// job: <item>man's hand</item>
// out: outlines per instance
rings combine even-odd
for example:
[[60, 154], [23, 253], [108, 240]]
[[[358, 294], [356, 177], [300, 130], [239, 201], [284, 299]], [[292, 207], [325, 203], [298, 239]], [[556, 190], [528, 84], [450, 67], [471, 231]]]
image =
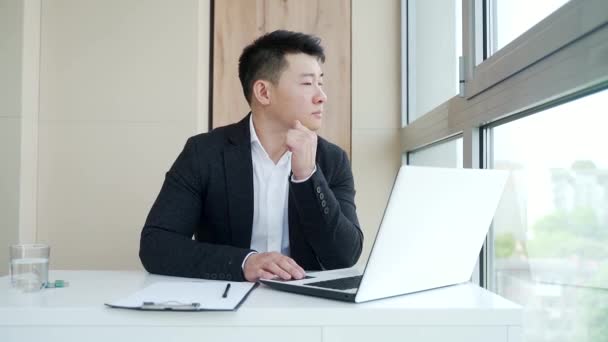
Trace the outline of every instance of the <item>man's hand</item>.
[[291, 160], [292, 171], [295, 180], [301, 180], [310, 176], [315, 169], [316, 161], [317, 137], [316, 133], [310, 130], [299, 122], [301, 121], [296, 120], [292, 129], [289, 129], [287, 133], [286, 144], [288, 148], [292, 153]]
[[276, 252], [270, 252], [266, 253], [258, 253], [250, 255], [247, 259], [244, 266], [244, 275], [246, 280], [252, 282], [256, 281], [261, 278], [264, 279], [270, 279], [277, 276], [285, 280], [296, 279], [302, 279], [305, 275], [305, 271], [291, 258]]

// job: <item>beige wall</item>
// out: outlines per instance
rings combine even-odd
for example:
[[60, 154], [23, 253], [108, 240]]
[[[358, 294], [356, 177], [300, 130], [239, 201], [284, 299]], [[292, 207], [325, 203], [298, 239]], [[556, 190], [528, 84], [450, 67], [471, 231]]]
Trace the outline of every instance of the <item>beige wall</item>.
[[65, 269], [81, 268], [96, 269], [141, 269], [138, 255], [139, 235], [148, 211], [160, 188], [166, 172], [183, 146], [187, 138], [196, 133], [199, 107], [198, 93], [207, 93], [207, 83], [198, 81], [198, 24], [209, 27], [209, 16], [199, 19], [197, 0], [167, 1], [103, 0], [55, 0], [42, 2], [41, 15], [40, 94], [38, 161], [37, 240], [52, 245], [51, 267]]
[[399, 131], [401, 126], [400, 101], [400, 0], [363, 1], [352, 0], [352, 152], [352, 163], [357, 193], [356, 199], [358, 215], [365, 234], [364, 251], [358, 264], [363, 264], [366, 260], [375, 237], [395, 177], [401, 162], [401, 156], [399, 148]]
[[[139, 234], [148, 211], [159, 190], [166, 171], [181, 149], [187, 137], [208, 128], [209, 0], [186, 0], [177, 2], [122, 0], [54, 0], [40, 2], [40, 34], [39, 109], [36, 121], [36, 202], [34, 206], [37, 224], [33, 234], [38, 242], [49, 242], [52, 247], [51, 267], [57, 269], [142, 269], [137, 256]], [[366, 236], [364, 257], [368, 254], [400, 161], [399, 146], [400, 109], [399, 70], [399, 0], [352, 1], [352, 157], [357, 193], [358, 214]]]
[[21, 116], [21, 73], [22, 29], [23, 7], [20, 0], [0, 0], [0, 152], [0, 276], [8, 274], [8, 246], [18, 241], [19, 209], [19, 181], [20, 159]]

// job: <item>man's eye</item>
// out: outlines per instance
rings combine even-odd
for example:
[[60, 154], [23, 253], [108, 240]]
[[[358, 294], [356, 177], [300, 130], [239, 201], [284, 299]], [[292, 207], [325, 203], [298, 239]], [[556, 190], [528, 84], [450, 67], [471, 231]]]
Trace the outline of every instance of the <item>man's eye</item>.
[[312, 85], [312, 83], [310, 82], [305, 82], [301, 84], [305, 85]]
[[318, 83], [319, 86], [323, 86], [323, 83]]

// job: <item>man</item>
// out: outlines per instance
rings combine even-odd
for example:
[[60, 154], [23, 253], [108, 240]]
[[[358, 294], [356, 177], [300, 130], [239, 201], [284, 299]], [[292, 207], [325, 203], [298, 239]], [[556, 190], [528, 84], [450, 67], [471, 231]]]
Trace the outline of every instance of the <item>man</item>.
[[324, 53], [318, 38], [304, 34], [280, 30], [262, 36], [244, 49], [239, 61], [239, 78], [252, 112], [238, 123], [215, 129], [211, 132], [191, 137], [167, 174], [161, 190], [148, 216], [141, 235], [139, 258], [148, 272], [176, 276], [238, 281], [255, 281], [262, 278], [302, 279], [306, 270], [346, 268], [354, 265], [361, 254], [363, 237], [358, 221], [354, 201], [355, 189], [350, 165], [344, 150], [314, 134], [321, 126], [326, 96], [322, 89]]

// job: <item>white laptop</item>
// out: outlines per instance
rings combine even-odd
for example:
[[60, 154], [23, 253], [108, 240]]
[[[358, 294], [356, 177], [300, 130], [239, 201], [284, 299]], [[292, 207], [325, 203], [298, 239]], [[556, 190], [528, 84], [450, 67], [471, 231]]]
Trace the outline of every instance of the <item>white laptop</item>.
[[435, 168], [403, 165], [399, 170], [364, 272], [354, 268], [317, 272], [304, 279], [287, 281], [276, 279], [259, 281], [268, 286], [279, 290], [358, 303], [451, 285], [469, 281], [508, 177], [508, 172], [496, 170]]

